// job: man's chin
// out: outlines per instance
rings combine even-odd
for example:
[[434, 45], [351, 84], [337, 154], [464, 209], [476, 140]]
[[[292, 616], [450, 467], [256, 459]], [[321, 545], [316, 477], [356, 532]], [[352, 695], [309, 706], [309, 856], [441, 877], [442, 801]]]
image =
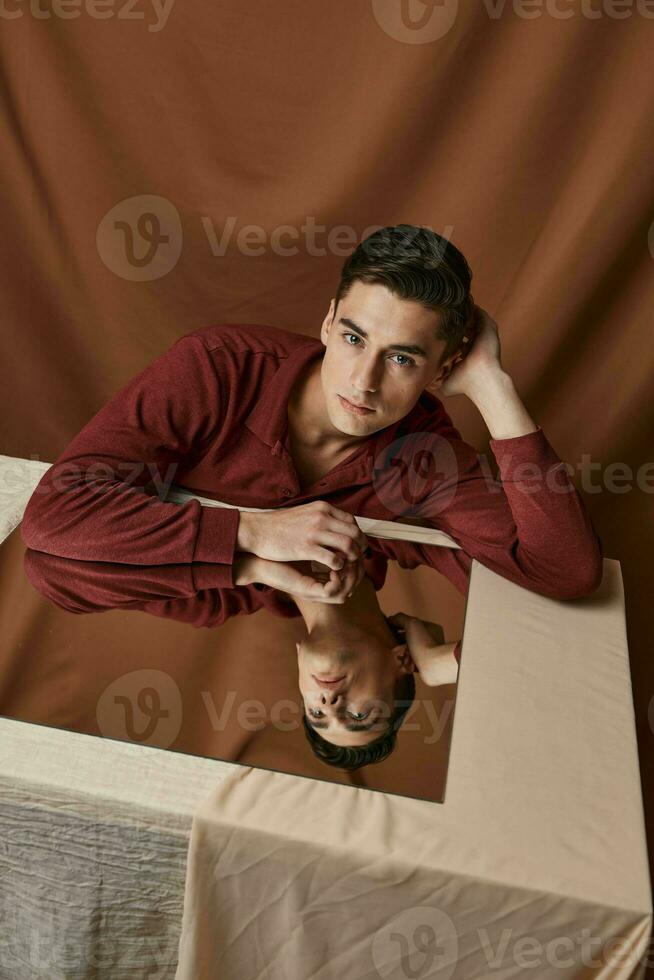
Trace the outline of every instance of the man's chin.
[[379, 430], [383, 425], [379, 424], [377, 413], [373, 415], [359, 416], [352, 415], [339, 405], [335, 410], [329, 410], [330, 420], [335, 429], [347, 435], [362, 435], [367, 436]]

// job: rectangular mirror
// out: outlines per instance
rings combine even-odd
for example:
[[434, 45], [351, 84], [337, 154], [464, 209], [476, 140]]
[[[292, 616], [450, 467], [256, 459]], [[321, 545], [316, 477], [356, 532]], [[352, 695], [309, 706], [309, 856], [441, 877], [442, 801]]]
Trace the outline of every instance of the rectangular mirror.
[[[403, 656], [404, 637], [384, 618], [398, 611], [441, 625], [448, 641], [462, 639], [466, 601], [449, 582], [429, 568], [404, 569], [389, 561], [386, 582], [377, 593], [369, 578], [360, 584], [386, 624], [375, 636], [361, 632], [359, 621], [340, 621], [337, 631], [310, 632], [292, 600], [273, 590], [261, 590], [263, 607], [248, 615], [243, 613], [243, 588], [205, 588], [212, 565], [131, 566], [60, 558], [26, 548], [17, 527], [0, 546], [0, 620], [0, 713], [7, 718], [293, 774], [439, 802], [444, 802], [457, 682], [428, 685]], [[312, 683], [315, 664], [331, 663], [331, 637], [338, 654], [345, 656], [347, 689], [330, 692], [324, 672]], [[370, 731], [345, 731], [345, 723], [360, 724], [371, 716], [376, 721]], [[331, 711], [328, 733], [310, 725], [307, 712], [318, 723]], [[361, 747], [372, 741], [365, 764], [343, 766], [361, 761]], [[336, 742], [336, 765], [322, 757], [332, 755]], [[390, 723], [396, 726], [394, 738], [388, 739]], [[362, 643], [348, 642], [361, 635]]]

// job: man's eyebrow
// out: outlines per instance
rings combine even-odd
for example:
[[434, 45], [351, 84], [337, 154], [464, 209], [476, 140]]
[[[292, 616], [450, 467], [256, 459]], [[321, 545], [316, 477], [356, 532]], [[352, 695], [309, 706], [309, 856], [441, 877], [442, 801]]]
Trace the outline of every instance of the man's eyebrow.
[[[423, 348], [417, 345], [408, 345], [390, 344], [389, 347], [406, 353], [410, 353], [427, 358], [428, 354]], [[358, 334], [364, 339], [368, 339], [368, 334], [361, 327], [348, 317], [340, 317], [338, 322], [348, 327], [354, 332]]]

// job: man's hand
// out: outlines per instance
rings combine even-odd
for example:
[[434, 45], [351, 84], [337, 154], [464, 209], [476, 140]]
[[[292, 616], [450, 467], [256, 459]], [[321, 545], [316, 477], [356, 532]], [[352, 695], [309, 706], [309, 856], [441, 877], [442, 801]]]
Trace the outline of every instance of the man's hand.
[[295, 597], [335, 604], [342, 604], [359, 583], [365, 573], [363, 562], [359, 559], [351, 562], [347, 561], [342, 569], [338, 571], [320, 566], [320, 569], [314, 569], [311, 562], [280, 562], [263, 559], [255, 555], [243, 554], [236, 556], [234, 563], [234, 585], [248, 585], [254, 582], [264, 584]]
[[498, 326], [496, 321], [483, 309], [475, 304], [474, 311], [475, 319], [471, 331], [474, 337], [470, 346], [459, 354], [451, 366], [444, 371], [444, 379], [437, 389], [437, 394], [447, 396], [462, 394], [472, 398], [478, 387], [489, 375], [503, 371], [501, 364], [501, 353]]
[[439, 624], [413, 617], [402, 612], [386, 617], [404, 634], [409, 650], [413, 654], [414, 649], [417, 653], [435, 648], [445, 643], [443, 627]]
[[511, 377], [502, 368], [498, 325], [486, 311], [475, 305], [475, 319], [471, 332], [474, 338], [468, 350], [458, 355], [459, 364], [453, 363], [450, 369], [444, 369], [445, 378], [439, 386], [434, 389], [436, 394], [445, 396], [463, 394], [473, 402], [482, 415], [492, 438], [497, 440], [512, 438], [535, 432], [538, 428], [522, 402]]
[[262, 512], [241, 511], [237, 537], [237, 550], [249, 552], [261, 558], [279, 562], [296, 561], [316, 561], [334, 570], [341, 569], [346, 561], [357, 561], [368, 546], [367, 538], [359, 528], [353, 515], [322, 500], [318, 500], [297, 506]]
[[442, 625], [399, 612], [387, 618], [403, 633], [411, 658], [422, 679], [428, 686], [455, 683], [458, 675], [458, 664], [454, 655], [455, 642], [445, 643]]

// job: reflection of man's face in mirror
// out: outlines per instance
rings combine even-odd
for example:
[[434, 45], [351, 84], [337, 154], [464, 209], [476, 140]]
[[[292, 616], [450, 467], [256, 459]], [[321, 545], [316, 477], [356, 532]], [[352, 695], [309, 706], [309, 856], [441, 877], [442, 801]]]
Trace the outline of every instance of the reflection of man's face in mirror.
[[308, 635], [297, 645], [299, 686], [303, 698], [307, 723], [326, 740], [338, 746], [363, 746], [383, 736], [388, 730], [398, 702], [405, 698], [408, 687], [406, 677], [416, 669], [405, 642], [400, 644], [379, 607], [373, 583], [365, 576], [346, 603], [336, 605], [295, 599], [306, 623]]

